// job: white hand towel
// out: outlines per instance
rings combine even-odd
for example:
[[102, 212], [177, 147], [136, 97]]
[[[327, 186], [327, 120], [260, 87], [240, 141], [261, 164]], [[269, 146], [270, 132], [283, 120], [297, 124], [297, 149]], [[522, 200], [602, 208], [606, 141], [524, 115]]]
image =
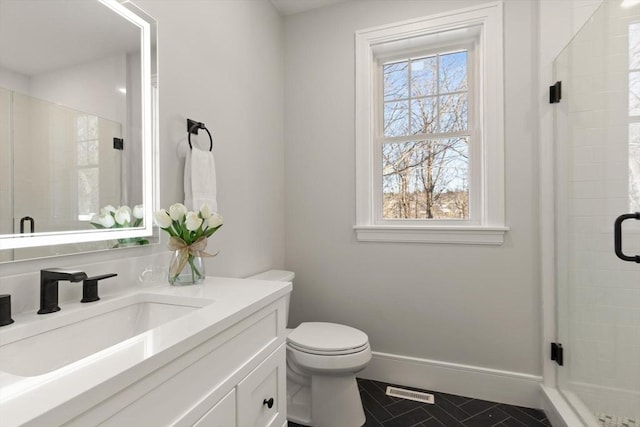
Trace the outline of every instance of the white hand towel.
[[217, 190], [216, 179], [215, 160], [212, 152], [203, 150], [193, 147], [187, 154], [185, 165], [184, 177], [185, 205], [191, 211], [199, 211], [202, 205], [206, 203], [213, 212], [217, 212]]

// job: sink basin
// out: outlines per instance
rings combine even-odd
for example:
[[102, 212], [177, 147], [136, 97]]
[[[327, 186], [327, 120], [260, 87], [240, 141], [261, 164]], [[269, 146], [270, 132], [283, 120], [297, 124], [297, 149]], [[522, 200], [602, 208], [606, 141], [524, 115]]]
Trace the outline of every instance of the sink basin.
[[61, 312], [38, 316], [6, 333], [0, 332], [0, 370], [15, 375], [29, 377], [48, 373], [164, 324], [193, 312], [213, 302], [208, 299], [185, 297], [172, 297], [160, 294], [142, 293], [108, 301], [100, 302], [92, 305], [80, 304], [70, 309], [64, 308]]

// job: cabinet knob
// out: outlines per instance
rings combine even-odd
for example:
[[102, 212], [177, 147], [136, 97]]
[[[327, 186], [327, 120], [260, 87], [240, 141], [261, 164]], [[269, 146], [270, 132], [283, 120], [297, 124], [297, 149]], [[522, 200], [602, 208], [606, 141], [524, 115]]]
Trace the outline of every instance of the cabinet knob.
[[272, 397], [268, 399], [269, 400], [265, 399], [263, 401], [263, 405], [266, 405], [270, 410], [273, 407], [274, 401], [273, 397]]

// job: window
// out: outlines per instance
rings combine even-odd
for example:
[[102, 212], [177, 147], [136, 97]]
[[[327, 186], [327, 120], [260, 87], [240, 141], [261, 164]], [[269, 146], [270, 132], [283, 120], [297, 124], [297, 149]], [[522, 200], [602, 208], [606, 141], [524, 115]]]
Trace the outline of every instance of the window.
[[75, 119], [76, 143], [77, 187], [77, 199], [78, 220], [83, 221], [89, 221], [99, 210], [99, 140], [98, 136], [99, 126], [98, 127], [99, 120], [97, 116], [89, 115], [78, 115]]
[[356, 176], [357, 206], [356, 231], [358, 240], [373, 241], [484, 244], [501, 244], [505, 230], [504, 211], [502, 40], [502, 3], [490, 3], [478, 7], [362, 31], [356, 32]]
[[382, 99], [375, 104], [380, 111], [375, 115], [382, 120], [381, 133], [375, 137], [381, 143], [375, 148], [381, 150], [381, 170], [382, 182], [380, 206], [382, 210], [379, 216], [383, 219], [469, 219], [469, 146], [471, 142], [470, 130], [468, 69], [469, 49], [455, 51], [445, 50], [439, 53], [384, 62], [379, 65], [381, 76], [377, 81], [382, 90]]

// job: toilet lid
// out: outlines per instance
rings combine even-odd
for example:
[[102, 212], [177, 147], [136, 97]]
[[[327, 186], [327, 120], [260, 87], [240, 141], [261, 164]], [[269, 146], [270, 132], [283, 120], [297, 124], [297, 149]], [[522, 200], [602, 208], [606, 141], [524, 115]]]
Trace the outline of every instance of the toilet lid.
[[358, 352], [364, 350], [368, 345], [368, 336], [363, 332], [359, 330], [348, 326], [337, 324], [321, 322], [307, 322], [301, 324], [290, 333], [287, 338], [288, 344], [292, 347], [305, 352], [319, 354], [348, 354]]

